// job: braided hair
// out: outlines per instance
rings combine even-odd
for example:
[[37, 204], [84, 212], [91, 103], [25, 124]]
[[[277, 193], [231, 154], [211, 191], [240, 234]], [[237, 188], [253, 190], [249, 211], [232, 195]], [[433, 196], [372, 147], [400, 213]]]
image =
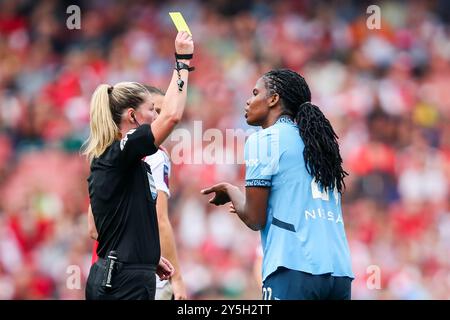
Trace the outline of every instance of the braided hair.
[[344, 178], [349, 174], [342, 167], [342, 160], [337, 141], [338, 137], [332, 127], [329, 121], [317, 106], [311, 103], [311, 92], [304, 78], [297, 73], [287, 69], [271, 70], [262, 76], [269, 95], [278, 94], [282, 103], [283, 114], [292, 117], [299, 127], [299, 132], [305, 146], [303, 153], [306, 169], [324, 189], [332, 190], [336, 187], [341, 194], [345, 187]]

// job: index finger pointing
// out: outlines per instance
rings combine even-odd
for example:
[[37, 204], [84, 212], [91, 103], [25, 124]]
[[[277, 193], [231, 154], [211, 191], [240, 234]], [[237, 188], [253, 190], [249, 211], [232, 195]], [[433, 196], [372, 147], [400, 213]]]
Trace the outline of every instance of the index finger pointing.
[[213, 187], [209, 187], [211, 188], [202, 189], [200, 192], [205, 195], [210, 194], [212, 191], [213, 193]]

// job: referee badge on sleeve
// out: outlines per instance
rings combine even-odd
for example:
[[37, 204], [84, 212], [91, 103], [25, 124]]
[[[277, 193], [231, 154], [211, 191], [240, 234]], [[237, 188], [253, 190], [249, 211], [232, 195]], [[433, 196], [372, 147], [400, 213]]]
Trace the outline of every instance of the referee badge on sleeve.
[[157, 196], [157, 191], [155, 183], [152, 175], [148, 172], [147, 171], [147, 175], [150, 188], [151, 193], [153, 200], [156, 200]]

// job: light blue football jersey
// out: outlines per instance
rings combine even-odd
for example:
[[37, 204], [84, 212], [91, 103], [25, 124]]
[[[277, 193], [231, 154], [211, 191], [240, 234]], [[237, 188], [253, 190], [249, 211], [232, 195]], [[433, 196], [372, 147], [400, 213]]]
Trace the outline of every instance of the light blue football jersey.
[[306, 170], [303, 154], [304, 144], [299, 134], [298, 126], [286, 116], [281, 116], [274, 125], [253, 134], [247, 139], [245, 146], [246, 181], [246, 187], [256, 186], [271, 187], [268, 202], [266, 225], [261, 233], [263, 252], [263, 262], [262, 271], [263, 280], [281, 266], [294, 270], [302, 271], [316, 275], [330, 273], [334, 276], [346, 276], [354, 278], [351, 266], [351, 258], [344, 228], [341, 206], [341, 196], [336, 189], [332, 192], [323, 192], [312, 176]]

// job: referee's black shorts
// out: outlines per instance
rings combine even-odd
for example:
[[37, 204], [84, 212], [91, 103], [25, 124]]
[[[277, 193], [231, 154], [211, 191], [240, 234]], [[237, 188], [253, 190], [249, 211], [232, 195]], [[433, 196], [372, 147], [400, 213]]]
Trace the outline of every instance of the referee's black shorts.
[[105, 269], [105, 259], [100, 259], [94, 264], [91, 267], [86, 286], [86, 300], [155, 300], [155, 294], [156, 280], [155, 276], [156, 266], [150, 265], [145, 265], [125, 264], [118, 270], [114, 274], [113, 279], [112, 288], [103, 288], [102, 285]]

